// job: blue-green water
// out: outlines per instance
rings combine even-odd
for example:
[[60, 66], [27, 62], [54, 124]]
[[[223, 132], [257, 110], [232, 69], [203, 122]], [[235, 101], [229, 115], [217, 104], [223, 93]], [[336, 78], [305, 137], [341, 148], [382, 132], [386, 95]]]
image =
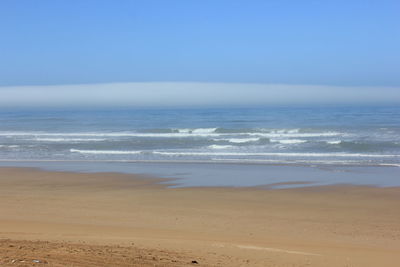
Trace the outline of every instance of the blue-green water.
[[291, 186], [322, 185], [344, 183], [386, 186], [400, 186], [400, 107], [387, 106], [380, 107], [279, 107], [244, 109], [174, 109], [86, 110], [4, 110], [0, 111], [0, 166], [38, 167], [50, 170], [88, 172], [109, 172], [140, 173], [175, 179], [174, 183], [183, 186], [249, 186], [279, 184], [289, 182]]
[[400, 108], [395, 106], [379, 107], [287, 107], [219, 109], [146, 109], [81, 111], [71, 110], [0, 110], [0, 160], [38, 160], [119, 161], [214, 162], [281, 164], [292, 164], [377, 165], [400, 165]]

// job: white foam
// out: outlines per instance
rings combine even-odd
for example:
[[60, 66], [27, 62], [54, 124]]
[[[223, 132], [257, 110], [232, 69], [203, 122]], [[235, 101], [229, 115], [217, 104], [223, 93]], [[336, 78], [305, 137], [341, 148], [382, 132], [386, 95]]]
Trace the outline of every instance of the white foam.
[[260, 138], [223, 138], [221, 139], [212, 139], [215, 141], [227, 141], [231, 143], [241, 143], [256, 142], [260, 140]]
[[195, 133], [191, 132], [183, 133], [148, 133], [126, 132], [104, 133], [99, 132], [99, 133], [90, 132], [72, 133], [53, 133], [31, 132], [12, 132], [7, 133], [3, 132], [0, 132], [0, 136], [13, 137], [20, 137], [22, 136], [39, 138], [43, 137], [44, 138], [57, 137], [61, 136], [62, 137], [145, 137], [168, 138], [173, 138], [198, 137], [204, 137], [213, 136], [217, 137], [224, 134], [214, 133], [199, 132]]
[[197, 128], [199, 129], [195, 129], [191, 132], [195, 134], [200, 134], [198, 133], [202, 134], [207, 133], [205, 134], [210, 133], [214, 133], [217, 128]]
[[389, 166], [396, 167], [400, 167], [400, 164], [388, 163], [382, 163], [378, 165], [383, 166]]
[[292, 129], [287, 131], [289, 133], [297, 133], [301, 130], [299, 129]]
[[289, 157], [331, 157], [335, 158], [336, 157], [353, 157], [368, 158], [391, 157], [400, 157], [400, 155], [376, 154], [347, 153], [279, 153], [281, 152], [273, 153], [275, 152], [267, 153], [261, 153], [263, 152], [258, 153], [254, 152], [255, 153], [235, 152], [179, 152], [157, 151], [153, 151], [152, 154], [175, 156], [266, 156]]
[[191, 133], [192, 131], [192, 129], [175, 129], [179, 132], [177, 133]]
[[66, 132], [62, 133], [33, 132], [0, 132], [0, 136], [12, 137], [19, 136], [26, 136], [39, 138], [41, 137], [45, 138], [54, 137], [120, 137], [147, 137], [170, 138], [201, 137], [211, 137], [230, 136], [234, 135], [239, 136], [250, 136], [272, 138], [294, 138], [317, 137], [327, 137], [343, 135], [342, 133], [336, 132], [305, 133], [297, 133], [295, 132], [291, 133], [287, 132], [277, 133], [273, 132], [269, 133], [257, 132], [246, 132], [233, 134], [231, 133], [215, 133], [216, 128], [201, 128], [193, 130], [185, 129], [181, 129], [176, 133], [149, 133], [127, 132], [84, 132], [70, 133]]
[[[283, 158], [275, 159], [266, 159], [232, 158], [212, 158], [213, 161], [227, 162], [242, 163], [259, 163], [290, 164], [296, 163], [305, 164], [327, 164], [331, 165], [335, 164], [340, 165], [356, 165], [361, 163], [357, 160], [351, 160], [347, 159], [343, 160], [335, 159], [328, 159], [330, 160], [325, 159], [321, 160], [322, 159], [281, 159]], [[371, 162], [363, 162], [363, 165], [369, 166], [369, 165], [373, 166], [377, 165], [388, 166], [396, 166], [400, 167], [400, 164], [379, 164]]]
[[325, 137], [338, 136], [343, 135], [343, 133], [335, 132], [321, 132], [319, 133], [247, 133], [247, 135], [254, 136], [260, 136], [270, 138], [298, 138], [317, 137]]
[[70, 152], [74, 153], [89, 154], [116, 154], [120, 155], [135, 154], [139, 154], [143, 152], [141, 151], [128, 151], [110, 150], [84, 150], [74, 149], [70, 149]]
[[327, 144], [339, 144], [343, 141], [339, 140], [334, 140], [330, 141], [326, 141]]
[[291, 139], [275, 140], [273, 139], [269, 141], [273, 142], [277, 142], [281, 144], [298, 144], [307, 142], [307, 140], [295, 139]]
[[232, 148], [235, 146], [229, 145], [214, 145], [216, 144], [208, 146], [208, 148], [215, 149], [223, 149]]

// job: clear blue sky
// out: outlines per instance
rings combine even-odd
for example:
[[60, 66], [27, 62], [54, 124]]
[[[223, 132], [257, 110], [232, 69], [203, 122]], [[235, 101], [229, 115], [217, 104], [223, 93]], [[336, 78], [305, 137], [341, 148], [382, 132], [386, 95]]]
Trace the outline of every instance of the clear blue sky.
[[347, 86], [400, 86], [400, 1], [280, 1], [186, 0], [180, 1], [166, 0], [154, 1], [150, 0], [136, 1], [111, 0], [107, 1], [71, 0], [26, 0], [1, 0], [0, 5], [0, 86], [159, 81], [223, 82], [301, 84], [317, 84]]

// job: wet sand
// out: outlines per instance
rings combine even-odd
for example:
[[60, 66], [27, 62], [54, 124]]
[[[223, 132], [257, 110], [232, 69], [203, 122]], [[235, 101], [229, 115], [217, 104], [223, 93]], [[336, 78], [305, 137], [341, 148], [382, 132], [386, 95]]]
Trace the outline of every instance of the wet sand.
[[46, 265], [51, 266], [257, 266], [398, 266], [400, 262], [400, 189], [359, 186], [333, 186], [270, 190], [263, 188], [168, 188], [160, 183], [163, 179], [111, 173], [86, 174], [82, 173], [47, 172], [29, 168], [0, 168], [0, 264], [14, 266]]

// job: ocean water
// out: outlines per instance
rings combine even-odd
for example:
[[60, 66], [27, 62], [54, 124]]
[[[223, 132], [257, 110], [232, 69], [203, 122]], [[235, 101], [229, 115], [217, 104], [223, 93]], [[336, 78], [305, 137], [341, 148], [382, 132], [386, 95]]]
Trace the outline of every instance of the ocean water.
[[381, 186], [400, 186], [400, 107], [395, 106], [375, 107], [284, 107], [209, 109], [135, 109], [93, 110], [0, 110], [0, 166], [36, 167], [48, 170], [86, 172], [115, 172], [144, 174], [173, 179], [172, 186], [247, 186], [292, 187], [337, 184], [357, 184]]
[[218, 163], [245, 163], [299, 165], [315, 165], [400, 166], [400, 107], [388, 106], [384, 107], [286, 107], [211, 109], [163, 109], [68, 110], [0, 110], [0, 160], [6, 161], [15, 160], [89, 161], [140, 162], [195, 162]]

